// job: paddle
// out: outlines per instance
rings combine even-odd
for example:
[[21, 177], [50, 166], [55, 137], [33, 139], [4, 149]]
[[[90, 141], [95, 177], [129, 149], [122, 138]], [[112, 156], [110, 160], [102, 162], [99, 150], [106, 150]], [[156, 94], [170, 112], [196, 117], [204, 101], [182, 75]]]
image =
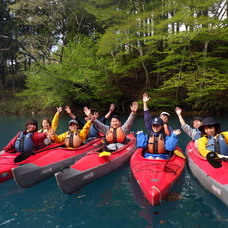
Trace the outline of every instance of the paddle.
[[111, 153], [106, 151], [103, 151], [99, 153], [99, 157], [106, 157], [111, 155]]
[[219, 158], [217, 154], [214, 152], [209, 152], [206, 156], [206, 158], [210, 165], [214, 167], [214, 168], [218, 168], [222, 167], [222, 160], [224, 159]]
[[37, 153], [38, 153], [50, 150], [58, 147], [64, 144], [58, 144], [57, 146], [49, 147], [50, 148], [45, 148], [41, 150], [35, 151], [26, 152], [22, 153], [16, 157], [14, 158], [14, 162], [17, 163], [25, 160], [31, 156]]
[[174, 150], [174, 154], [182, 158], [186, 159], [186, 158], [182, 152], [178, 150]]

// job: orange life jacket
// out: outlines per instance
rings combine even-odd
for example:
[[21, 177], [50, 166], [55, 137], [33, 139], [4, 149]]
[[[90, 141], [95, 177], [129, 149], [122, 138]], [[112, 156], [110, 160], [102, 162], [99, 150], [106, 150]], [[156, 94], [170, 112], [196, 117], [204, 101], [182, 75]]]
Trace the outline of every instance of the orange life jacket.
[[106, 141], [109, 143], [124, 143], [124, 142], [126, 138], [126, 136], [123, 131], [121, 127], [117, 127], [119, 128], [110, 128], [106, 135]]
[[78, 134], [78, 131], [74, 132], [68, 132], [68, 134], [65, 140], [65, 143], [66, 147], [76, 148], [80, 146], [82, 142], [82, 141]]
[[154, 136], [154, 134], [150, 135], [149, 138], [147, 148], [147, 152], [153, 154], [164, 154], [166, 152], [165, 147], [165, 143], [164, 136], [163, 134], [159, 134], [159, 136], [157, 137]]

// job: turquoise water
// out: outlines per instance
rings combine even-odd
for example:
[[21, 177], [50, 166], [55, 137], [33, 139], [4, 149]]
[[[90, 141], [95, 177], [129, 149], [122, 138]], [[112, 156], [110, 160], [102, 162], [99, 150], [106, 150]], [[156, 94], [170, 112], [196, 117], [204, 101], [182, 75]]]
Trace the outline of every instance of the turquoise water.
[[[162, 204], [156, 207], [149, 205], [142, 195], [140, 190], [132, 175], [128, 164], [117, 171], [110, 174], [90, 184], [83, 188], [77, 193], [73, 195], [67, 195], [61, 192], [56, 184], [55, 179], [51, 178], [31, 188], [25, 189], [19, 187], [12, 179], [0, 184], [0, 227], [28, 227], [39, 228], [43, 227], [68, 228], [74, 227], [87, 228], [94, 227], [98, 228], [102, 227], [113, 228], [157, 228], [162, 227], [166, 228], [175, 227], [187, 228], [198, 227], [202, 228], [215, 227], [228, 227], [228, 208], [213, 195], [206, 191], [191, 174], [187, 166], [180, 180], [172, 188], [171, 196], [178, 194], [178, 199], [170, 197], [162, 202]], [[26, 116], [0, 116], [0, 149], [20, 130], [24, 128], [24, 124], [27, 118]], [[65, 131], [69, 119], [65, 115], [60, 121], [58, 134]], [[184, 150], [190, 138], [183, 132], [180, 136], [180, 147]], [[134, 131], [144, 129], [142, 118], [137, 118], [133, 128]], [[215, 118], [221, 122], [225, 129], [228, 129], [228, 117], [220, 117]], [[180, 126], [175, 115], [171, 121], [174, 130]], [[192, 117], [186, 117], [187, 122]], [[37, 118], [40, 122], [41, 117]]]

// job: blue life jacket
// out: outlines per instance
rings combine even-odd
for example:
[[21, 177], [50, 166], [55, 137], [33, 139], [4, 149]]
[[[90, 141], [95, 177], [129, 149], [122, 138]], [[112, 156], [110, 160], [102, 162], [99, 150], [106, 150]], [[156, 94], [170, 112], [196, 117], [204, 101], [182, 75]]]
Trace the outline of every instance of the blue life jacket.
[[228, 144], [225, 142], [224, 137], [223, 135], [219, 134], [218, 138], [214, 138], [213, 136], [208, 136], [208, 141], [206, 145], [207, 150], [209, 150], [222, 155], [228, 155]]
[[195, 129], [196, 131], [196, 135], [195, 135], [193, 140], [198, 140], [201, 136], [201, 131], [200, 133], [199, 129]]
[[21, 132], [18, 137], [15, 143], [15, 148], [17, 152], [28, 152], [32, 151], [35, 147], [35, 144], [32, 139], [33, 133], [31, 132], [25, 133], [27, 132]]

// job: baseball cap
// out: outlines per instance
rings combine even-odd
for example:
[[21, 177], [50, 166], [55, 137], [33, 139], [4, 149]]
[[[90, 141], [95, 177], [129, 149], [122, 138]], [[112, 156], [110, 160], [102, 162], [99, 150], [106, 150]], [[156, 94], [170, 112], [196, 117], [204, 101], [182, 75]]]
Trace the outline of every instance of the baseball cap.
[[72, 124], [72, 123], [76, 125], [78, 125], [78, 121], [76, 120], [70, 120], [68, 125]]

